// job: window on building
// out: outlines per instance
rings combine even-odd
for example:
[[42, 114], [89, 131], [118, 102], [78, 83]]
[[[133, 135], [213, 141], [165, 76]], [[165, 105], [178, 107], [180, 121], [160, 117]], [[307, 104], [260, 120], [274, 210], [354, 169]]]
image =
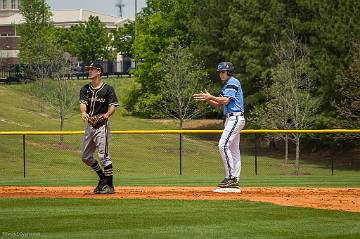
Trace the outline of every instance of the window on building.
[[5, 9], [5, 0], [0, 0], [0, 9]]
[[11, 9], [15, 9], [17, 8], [16, 4], [17, 6], [16, 1], [17, 0], [11, 0]]

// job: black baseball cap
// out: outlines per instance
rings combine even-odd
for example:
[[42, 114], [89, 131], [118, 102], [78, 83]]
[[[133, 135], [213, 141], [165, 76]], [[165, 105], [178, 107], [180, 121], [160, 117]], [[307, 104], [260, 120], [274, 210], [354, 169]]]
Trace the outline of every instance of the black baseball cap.
[[90, 68], [94, 68], [100, 70], [102, 72], [103, 72], [103, 68], [101, 63], [99, 62], [90, 62], [90, 64], [86, 66], [85, 65], [85, 70], [89, 70]]

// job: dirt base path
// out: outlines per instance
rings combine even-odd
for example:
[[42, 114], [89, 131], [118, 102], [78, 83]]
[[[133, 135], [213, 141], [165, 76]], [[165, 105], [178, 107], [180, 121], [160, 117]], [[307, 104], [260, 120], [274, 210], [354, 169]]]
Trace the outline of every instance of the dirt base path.
[[360, 212], [360, 188], [315, 188], [283, 187], [273, 188], [247, 187], [241, 188], [241, 193], [225, 193], [213, 192], [214, 187], [120, 187], [116, 187], [116, 193], [112, 195], [97, 195], [93, 194], [93, 187], [41, 187], [25, 186], [21, 187], [13, 186], [4, 186], [0, 188], [0, 198], [99, 198], [132, 199], [174, 199], [197, 200], [245, 200], [263, 202], [268, 202], [280, 205], [317, 208], [348, 211], [356, 212]]

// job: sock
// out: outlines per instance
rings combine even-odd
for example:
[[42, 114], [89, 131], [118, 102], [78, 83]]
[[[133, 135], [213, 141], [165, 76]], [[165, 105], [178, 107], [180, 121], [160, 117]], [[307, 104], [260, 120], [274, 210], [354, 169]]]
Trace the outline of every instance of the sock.
[[111, 163], [110, 165], [109, 165], [105, 167], [104, 168], [104, 172], [105, 176], [107, 179], [108, 185], [112, 187], [114, 187], [113, 184], [113, 168]]
[[94, 161], [96, 162], [92, 165], [91, 166], [92, 169], [98, 174], [99, 178], [105, 178], [105, 175], [99, 165], [97, 161]]

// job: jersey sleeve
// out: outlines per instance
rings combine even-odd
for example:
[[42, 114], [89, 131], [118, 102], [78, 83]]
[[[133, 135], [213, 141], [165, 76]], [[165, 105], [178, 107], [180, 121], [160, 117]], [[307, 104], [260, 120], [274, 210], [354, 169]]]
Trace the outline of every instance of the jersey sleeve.
[[84, 87], [82, 87], [80, 91], [80, 98], [79, 103], [82, 104], [88, 105], [88, 101], [89, 101], [88, 97], [86, 95], [86, 88]]
[[236, 95], [236, 93], [238, 90], [239, 86], [238, 86], [235, 84], [228, 84], [223, 91], [223, 96], [226, 97], [234, 99]]
[[116, 106], [115, 107], [119, 106], [118, 99], [114, 89], [112, 88], [114, 87], [109, 87], [109, 92], [108, 90], [109, 95], [108, 102], [109, 102], [109, 106], [112, 105]]

